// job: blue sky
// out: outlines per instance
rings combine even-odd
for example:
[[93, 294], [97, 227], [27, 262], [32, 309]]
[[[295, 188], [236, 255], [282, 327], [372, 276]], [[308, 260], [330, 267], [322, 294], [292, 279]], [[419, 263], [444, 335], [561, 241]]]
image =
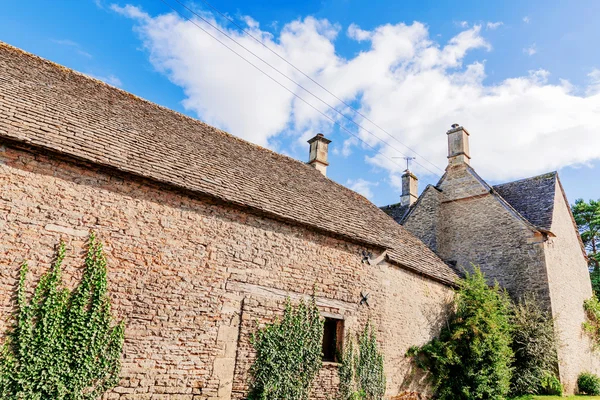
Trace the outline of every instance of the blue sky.
[[[92, 0], [51, 2], [35, 1], [6, 3], [0, 16], [0, 40], [95, 77], [157, 103], [215, 125], [245, 139], [305, 161], [309, 152], [305, 140], [320, 131], [332, 140], [328, 177], [365, 195], [378, 205], [397, 202], [404, 155], [418, 155], [412, 168], [420, 179], [420, 188], [437, 181], [445, 165], [445, 132], [454, 121], [462, 124], [471, 132], [472, 164], [484, 178], [494, 184], [558, 169], [569, 198], [600, 198], [600, 53], [596, 51], [600, 30], [594, 18], [600, 14], [600, 2], [507, 1], [499, 2], [306, 0], [301, 2], [285, 0], [258, 1], [210, 0], [220, 11], [228, 14], [267, 45], [385, 130], [384, 132], [330, 96], [244, 34], [226, 19], [214, 14], [202, 0], [183, 3], [348, 117], [344, 118], [284, 78], [172, 0], [164, 0], [244, 55], [294, 92], [368, 144], [358, 141], [232, 54], [159, 0], [126, 1]], [[370, 131], [358, 129], [349, 118]]]

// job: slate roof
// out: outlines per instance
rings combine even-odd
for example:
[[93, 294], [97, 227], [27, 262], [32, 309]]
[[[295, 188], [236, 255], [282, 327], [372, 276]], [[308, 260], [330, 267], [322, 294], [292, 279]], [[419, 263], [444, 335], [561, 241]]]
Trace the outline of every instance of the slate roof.
[[401, 203], [398, 203], [389, 205], [380, 207], [381, 210], [394, 219], [397, 223], [402, 224], [404, 218], [409, 210], [410, 206], [408, 205], [401, 205]]
[[537, 227], [547, 230], [551, 229], [554, 207], [554, 197], [556, 192], [557, 172], [552, 172], [545, 174], [494, 186], [493, 189], [529, 222]]
[[387, 249], [389, 261], [444, 283], [454, 283], [457, 274], [420, 241], [362, 196], [328, 179], [315, 169], [301, 162], [249, 143], [204, 123], [146, 101], [128, 93], [0, 42], [0, 141], [19, 143], [143, 177], [192, 192], [209, 196], [283, 220], [303, 225], [359, 242]]

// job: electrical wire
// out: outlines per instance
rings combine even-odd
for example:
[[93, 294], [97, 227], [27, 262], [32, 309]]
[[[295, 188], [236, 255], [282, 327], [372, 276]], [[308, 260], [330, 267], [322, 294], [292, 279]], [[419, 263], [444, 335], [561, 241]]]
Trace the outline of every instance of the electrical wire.
[[[318, 109], [312, 104], [271, 76], [255, 64], [229, 46], [188, 17], [183, 14], [169, 3], [165, 0], [159, 0], [162, 2], [178, 14], [183, 18], [197, 27], [207, 34], [222, 45], [242, 59], [278, 85], [287, 91], [295, 97], [307, 105], [344, 131], [355, 138], [392, 163], [401, 168], [402, 166], [365, 141], [322, 111]], [[419, 165], [435, 175], [440, 176], [423, 165], [419, 164]]]
[[[244, 33], [276, 56], [319, 87], [337, 100], [346, 107], [350, 109], [400, 144], [439, 170], [444, 172], [444, 170], [418, 153], [418, 152], [402, 142], [393, 135], [355, 108], [329, 90], [317, 81], [297, 67], [270, 47], [265, 44], [264, 42], [257, 38], [240, 25], [233, 19], [206, 0], [200, 0], [220, 15], [228, 20]], [[174, 0], [178, 3], [196, 15], [196, 13], [191, 10], [178, 0]]]

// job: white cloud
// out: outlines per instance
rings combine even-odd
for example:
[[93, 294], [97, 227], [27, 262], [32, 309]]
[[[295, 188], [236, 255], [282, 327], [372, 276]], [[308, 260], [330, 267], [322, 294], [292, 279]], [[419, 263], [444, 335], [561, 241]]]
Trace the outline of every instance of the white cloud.
[[522, 18], [523, 22], [527, 24], [529, 24], [531, 22], [530, 17], [526, 16]]
[[589, 82], [590, 82], [588, 87], [586, 91], [586, 95], [591, 96], [600, 94], [600, 69], [594, 69], [588, 74]]
[[92, 58], [91, 54], [83, 50], [82, 49], [80, 45], [78, 43], [68, 39], [61, 40], [51, 39], [51, 41], [59, 45], [73, 48], [77, 53], [78, 54], [87, 58]]
[[[261, 30], [258, 24], [249, 23], [249, 30], [266, 44], [319, 82], [346, 102], [358, 102], [361, 112], [395, 137], [418, 152], [417, 162], [431, 170], [440, 173], [424, 160], [430, 160], [443, 169], [446, 164], [446, 131], [452, 123], [460, 123], [470, 131], [472, 164], [486, 179], [504, 180], [528, 176], [566, 166], [583, 164], [600, 157], [600, 73], [592, 71], [590, 87], [576, 91], [568, 81], [549, 82], [549, 71], [539, 70], [491, 84], [485, 81], [485, 51], [491, 50], [491, 45], [482, 35], [481, 26], [472, 26], [442, 44], [435, 41], [423, 23], [381, 25], [367, 32], [352, 24], [346, 33], [355, 40], [365, 42], [369, 47], [351, 58], [339, 57], [333, 42], [342, 28], [328, 21], [308, 17], [287, 23], [274, 35]], [[154, 66], [185, 91], [183, 105], [204, 120], [243, 138], [262, 145], [277, 146], [286, 135], [297, 138], [308, 132], [330, 132], [331, 123], [191, 24], [172, 14], [151, 16], [139, 8], [112, 6], [113, 10], [132, 18]], [[374, 153], [354, 139], [335, 142], [334, 150], [346, 156], [358, 157], [357, 147], [367, 150], [366, 162], [389, 171], [391, 177], [401, 174], [404, 167], [388, 160], [401, 156], [400, 152], [383, 145], [364, 131], [355, 133], [370, 145], [378, 148], [386, 157]], [[340, 108], [340, 103], [243, 33], [220, 27], [242, 44], [332, 104]], [[341, 118], [220, 34], [214, 33], [217, 37], [251, 60], [295, 93], [303, 97], [336, 120]], [[357, 121], [404, 153], [409, 151], [364, 120]], [[417, 175], [430, 173], [414, 162], [411, 168]], [[466, 54], [477, 61], [465, 63]], [[213, 33], [202, 21], [195, 22]], [[359, 188], [357, 181], [347, 183]]]
[[105, 76], [101, 75], [98, 75], [87, 73], [85, 75], [102, 81], [110, 85], [117, 87], [121, 87], [122, 83], [120, 79], [114, 75], [110, 74]]
[[368, 181], [361, 178], [354, 180], [348, 179], [345, 186], [354, 191], [362, 195], [371, 201], [374, 195], [372, 189], [373, 186], [378, 186], [378, 182], [374, 182]]
[[532, 45], [523, 49], [523, 53], [528, 54], [526, 55], [531, 56], [537, 53], [536, 45], [534, 42]]
[[495, 22], [487, 22], [486, 27], [486, 28], [490, 30], [494, 30], [498, 28], [503, 25], [503, 22], [499, 21]]
[[356, 24], [352, 23], [348, 28], [347, 33], [350, 38], [354, 39], [359, 42], [366, 40], [371, 38], [371, 33], [368, 31], [363, 30], [359, 28]]

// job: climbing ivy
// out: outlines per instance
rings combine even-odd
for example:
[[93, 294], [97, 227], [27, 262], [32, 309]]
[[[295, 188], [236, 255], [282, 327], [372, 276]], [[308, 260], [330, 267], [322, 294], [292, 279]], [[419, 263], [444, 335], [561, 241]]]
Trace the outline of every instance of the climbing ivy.
[[584, 331], [591, 337], [594, 350], [600, 350], [600, 300], [594, 294], [592, 297], [584, 301], [584, 304], [583, 304], [586, 315], [586, 320], [583, 324]]
[[339, 368], [338, 373], [340, 379], [339, 390], [339, 396], [341, 400], [378, 400], [382, 399], [385, 393], [386, 379], [384, 372], [384, 367], [383, 356], [378, 347], [375, 330], [372, 325], [368, 322], [359, 336], [357, 350], [353, 339], [348, 335], [345, 348], [341, 356], [341, 364]]
[[103, 393], [112, 388], [118, 383], [123, 342], [124, 322], [114, 325], [107, 290], [106, 262], [101, 243], [91, 233], [82, 279], [77, 288], [71, 292], [62, 285], [61, 268], [66, 253], [65, 244], [61, 242], [54, 262], [48, 272], [42, 276], [30, 300], [26, 296], [25, 284], [28, 270], [27, 263], [23, 263], [20, 272], [15, 321], [0, 352], [0, 398], [7, 400], [91, 400], [100, 398]]
[[272, 323], [259, 330], [252, 336], [251, 341], [256, 351], [256, 359], [251, 369], [252, 378], [249, 399], [278, 399], [299, 400], [308, 399], [312, 383], [322, 365], [323, 320], [316, 305], [314, 297], [308, 303], [302, 301], [294, 308], [288, 298], [283, 318]]

